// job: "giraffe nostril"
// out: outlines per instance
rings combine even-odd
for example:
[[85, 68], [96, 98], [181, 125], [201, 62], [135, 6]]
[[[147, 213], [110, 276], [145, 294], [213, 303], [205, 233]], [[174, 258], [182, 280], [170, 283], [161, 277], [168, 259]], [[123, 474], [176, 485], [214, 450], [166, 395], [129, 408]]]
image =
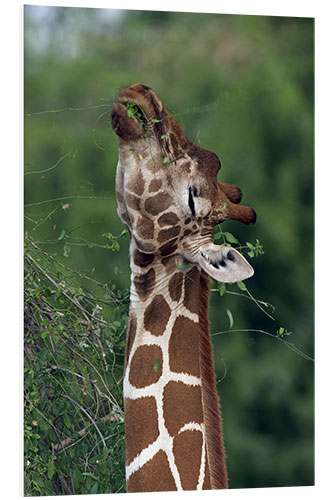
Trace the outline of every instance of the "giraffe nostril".
[[227, 259], [232, 260], [230, 261], [235, 261], [235, 258], [233, 254], [231, 254], [233, 253], [229, 251], [227, 255]]

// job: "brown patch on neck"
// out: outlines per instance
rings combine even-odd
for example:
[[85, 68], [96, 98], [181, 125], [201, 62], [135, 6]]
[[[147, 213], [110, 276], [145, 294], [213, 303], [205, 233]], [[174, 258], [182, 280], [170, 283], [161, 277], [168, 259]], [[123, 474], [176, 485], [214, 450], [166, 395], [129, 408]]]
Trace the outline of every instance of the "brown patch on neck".
[[202, 432], [195, 430], [186, 430], [177, 435], [176, 436], [173, 443], [173, 450], [175, 458], [175, 462], [180, 474], [182, 486], [184, 490], [195, 490], [198, 483], [200, 470], [202, 441]]
[[200, 271], [197, 266], [193, 266], [186, 272], [185, 279], [184, 306], [192, 313], [198, 313], [199, 303], [199, 297], [200, 293], [199, 289], [200, 283]]
[[175, 321], [169, 343], [169, 362], [171, 371], [178, 373], [186, 373], [198, 377], [200, 376], [199, 355], [199, 338], [198, 325], [191, 320], [183, 316], [178, 316]]
[[156, 440], [159, 434], [158, 425], [158, 415], [155, 397], [149, 396], [147, 397], [142, 397], [135, 400], [127, 398], [124, 399], [125, 422], [126, 446], [126, 464], [128, 465], [135, 457], [143, 449]]
[[144, 323], [145, 329], [153, 335], [158, 336], [163, 335], [170, 316], [171, 312], [170, 308], [162, 294], [158, 294], [160, 295], [156, 295], [146, 309], [144, 315]]
[[131, 475], [127, 483], [127, 492], [140, 492], [175, 491], [177, 488], [171, 472], [169, 463], [166, 455], [164, 451], [161, 450], [141, 468]]
[[149, 198], [145, 201], [145, 210], [149, 213], [156, 216], [157, 215], [161, 212], [165, 211], [171, 205], [173, 201], [171, 197], [168, 193], [163, 192]]
[[155, 345], [140, 345], [136, 350], [131, 361], [129, 376], [129, 381], [134, 387], [141, 388], [148, 386], [158, 381], [162, 373], [163, 356], [161, 348]]
[[182, 294], [183, 282], [183, 273], [181, 272], [176, 272], [172, 277], [170, 280], [168, 288], [169, 288], [169, 292], [170, 296], [173, 301], [179, 302], [180, 299]]
[[150, 182], [148, 190], [150, 192], [148, 193], [156, 192], [161, 188], [162, 184], [162, 180], [158, 179], [154, 179]]
[[151, 264], [154, 260], [155, 257], [154, 254], [148, 254], [141, 252], [137, 249], [135, 249], [134, 252], [133, 257], [134, 263], [138, 266], [142, 267], [146, 267]]
[[225, 460], [225, 454], [222, 431], [222, 420], [220, 412], [218, 395], [216, 389], [216, 378], [214, 368], [212, 345], [209, 332], [208, 307], [210, 289], [209, 288], [210, 279], [204, 271], [201, 271], [200, 280], [200, 302], [199, 309], [200, 331], [200, 368], [202, 384], [202, 399], [204, 419], [206, 434], [206, 443], [211, 489], [224, 489], [228, 488], [228, 478]]
[[165, 386], [163, 392], [163, 414], [166, 427], [171, 436], [176, 436], [182, 427], [189, 422], [194, 422], [200, 424], [203, 422], [202, 404], [201, 403], [202, 398], [200, 386], [192, 386], [184, 383], [171, 380]]
[[155, 272], [153, 268], [152, 267], [149, 271], [144, 274], [136, 276], [135, 276], [133, 281], [135, 286], [136, 291], [141, 300], [145, 300], [151, 293], [154, 287], [156, 281], [155, 276]]
[[145, 215], [141, 215], [138, 219], [137, 226], [137, 228], [136, 226], [138, 236], [144, 240], [148, 239], [152, 239], [154, 236], [154, 222], [150, 218]]
[[136, 175], [133, 179], [128, 185], [127, 188], [131, 191], [135, 193], [136, 195], [140, 196], [144, 193], [145, 183], [141, 169], [140, 171], [139, 169]]
[[159, 217], [158, 222], [158, 223], [161, 227], [168, 226], [172, 226], [178, 223], [179, 222], [179, 218], [178, 217], [175, 213], [171, 212], [168, 212]]
[[157, 240], [159, 243], [163, 243], [179, 235], [181, 228], [180, 226], [174, 226], [169, 228], [160, 230], [159, 234], [158, 232]]

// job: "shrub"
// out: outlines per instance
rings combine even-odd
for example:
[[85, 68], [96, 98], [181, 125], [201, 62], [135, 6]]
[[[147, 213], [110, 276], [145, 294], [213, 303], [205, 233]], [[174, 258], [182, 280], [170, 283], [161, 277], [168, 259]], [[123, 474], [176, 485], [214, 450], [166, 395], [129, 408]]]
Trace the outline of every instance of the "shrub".
[[36, 245], [28, 236], [25, 240], [24, 265], [24, 299], [25, 325], [24, 348], [25, 353], [24, 376], [24, 423], [25, 443], [24, 456], [26, 496], [123, 492], [125, 487], [124, 462], [124, 432], [122, 382], [123, 356], [128, 315], [129, 290], [117, 291], [111, 283], [102, 284], [87, 275], [66, 266]]

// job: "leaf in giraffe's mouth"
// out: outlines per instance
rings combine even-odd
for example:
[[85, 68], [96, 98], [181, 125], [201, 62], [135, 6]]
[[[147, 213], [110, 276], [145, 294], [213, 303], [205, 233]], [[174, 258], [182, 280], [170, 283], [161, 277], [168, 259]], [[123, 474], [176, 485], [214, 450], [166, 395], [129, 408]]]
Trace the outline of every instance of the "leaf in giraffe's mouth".
[[137, 120], [142, 128], [143, 128], [147, 120], [144, 112], [138, 105], [133, 102], [130, 102], [126, 104], [127, 112], [127, 114], [129, 118], [133, 118]]

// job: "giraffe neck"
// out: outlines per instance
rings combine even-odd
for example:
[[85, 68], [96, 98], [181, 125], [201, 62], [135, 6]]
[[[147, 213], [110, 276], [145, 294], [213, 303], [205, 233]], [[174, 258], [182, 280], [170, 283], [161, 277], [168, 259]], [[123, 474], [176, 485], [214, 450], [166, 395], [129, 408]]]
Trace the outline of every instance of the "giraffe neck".
[[154, 491], [227, 488], [227, 482], [218, 399], [216, 392], [208, 319], [209, 284], [207, 275], [194, 266], [185, 272], [177, 269], [175, 257], [171, 257], [163, 263], [155, 260], [154, 255], [140, 253], [132, 241], [131, 248], [131, 303], [125, 360], [124, 389], [127, 491]]

